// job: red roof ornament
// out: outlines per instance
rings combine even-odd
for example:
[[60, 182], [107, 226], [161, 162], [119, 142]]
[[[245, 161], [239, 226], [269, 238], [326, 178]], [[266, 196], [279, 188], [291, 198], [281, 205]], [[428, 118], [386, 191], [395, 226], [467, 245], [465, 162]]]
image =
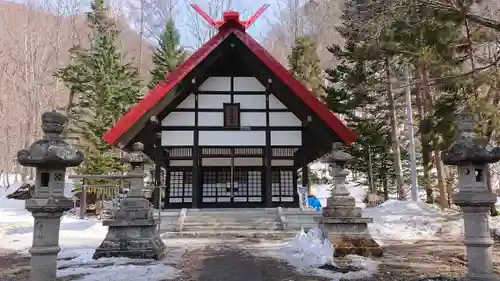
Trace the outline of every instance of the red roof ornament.
[[154, 108], [164, 106], [160, 103], [166, 96], [172, 93], [179, 84], [230, 36], [234, 36], [266, 67], [309, 108], [331, 129], [332, 129], [345, 144], [349, 144], [357, 140], [357, 136], [320, 101], [279, 62], [262, 46], [244, 30], [252, 26], [258, 18], [270, 5], [263, 5], [248, 21], [241, 21], [237, 12], [232, 11], [224, 12], [224, 20], [214, 20], [196, 5], [191, 5], [208, 23], [220, 31], [210, 39], [179, 66], [171, 72], [137, 104], [127, 113], [104, 135], [103, 139], [111, 145], [123, 146], [130, 142], [135, 133], [124, 137], [134, 126], [144, 125], [146, 118]]
[[223, 20], [215, 20], [211, 18], [208, 14], [201, 9], [201, 7], [195, 4], [191, 4], [191, 7], [207, 21], [211, 25], [216, 28], [220, 30], [225, 27], [234, 28], [238, 28], [242, 30], [245, 30], [252, 26], [255, 22], [264, 12], [270, 5], [266, 4], [260, 8], [251, 16], [249, 20], [245, 21], [241, 21], [239, 17], [239, 13], [235, 11], [228, 11], [224, 12], [223, 16]]

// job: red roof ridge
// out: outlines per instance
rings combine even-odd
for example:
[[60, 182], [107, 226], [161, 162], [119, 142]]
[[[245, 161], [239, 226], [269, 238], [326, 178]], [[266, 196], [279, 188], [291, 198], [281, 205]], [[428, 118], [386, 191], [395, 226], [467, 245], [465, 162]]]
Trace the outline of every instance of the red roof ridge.
[[130, 109], [102, 138], [111, 145], [116, 145], [120, 138], [179, 83], [233, 32], [257, 57], [257, 58], [273, 72], [310, 108], [341, 138], [345, 144], [349, 144], [357, 140], [357, 136], [339, 119], [310, 91], [300, 82], [266, 50], [254, 39], [246, 33], [244, 29], [232, 25], [225, 28], [220, 28], [218, 33], [193, 54], [154, 88], [137, 104]]

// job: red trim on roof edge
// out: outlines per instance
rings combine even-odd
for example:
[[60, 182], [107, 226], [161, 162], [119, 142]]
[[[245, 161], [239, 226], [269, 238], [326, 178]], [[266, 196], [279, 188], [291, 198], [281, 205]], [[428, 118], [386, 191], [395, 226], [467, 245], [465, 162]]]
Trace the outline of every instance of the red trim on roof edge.
[[357, 140], [357, 136], [323, 104], [301, 83], [264, 49], [261, 45], [245, 32], [235, 28], [230, 28], [222, 30], [212, 38], [169, 75], [167, 76], [166, 80], [160, 83], [154, 88], [137, 104], [130, 109], [102, 138], [111, 145], [117, 144], [120, 137], [124, 134], [152, 108], [179, 83], [218, 46], [223, 41], [227, 38], [230, 33], [234, 33], [268, 68], [272, 71], [328, 125], [342, 140], [345, 144], [349, 144]]
[[198, 65], [215, 49], [222, 43], [233, 30], [228, 29], [220, 32], [213, 37], [193, 54], [183, 63], [167, 76], [165, 80], [161, 82], [155, 87], [138, 103], [131, 108], [102, 138], [109, 144], [116, 145], [120, 137], [124, 134], [150, 110], [177, 85]]
[[286, 69], [263, 47], [254, 39], [249, 35], [239, 30], [235, 30], [233, 31], [242, 42], [274, 73], [299, 97], [342, 139], [345, 144], [349, 144], [356, 141], [358, 137], [339, 119], [323, 104], [300, 82]]

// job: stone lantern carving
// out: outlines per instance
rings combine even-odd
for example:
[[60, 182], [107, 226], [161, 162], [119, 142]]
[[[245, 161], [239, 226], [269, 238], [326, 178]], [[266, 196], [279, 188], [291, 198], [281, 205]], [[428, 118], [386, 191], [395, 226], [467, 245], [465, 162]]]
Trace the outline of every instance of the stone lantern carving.
[[36, 168], [36, 178], [34, 192], [31, 199], [26, 199], [26, 209], [32, 213], [34, 218], [33, 244], [30, 250], [31, 258], [31, 281], [51, 281], [56, 280], [57, 264], [57, 256], [60, 250], [58, 245], [60, 220], [64, 212], [73, 208], [73, 199], [64, 197], [64, 188], [66, 168], [77, 166], [85, 159], [83, 153], [74, 149], [59, 136], [64, 130], [68, 117], [54, 111], [42, 114], [41, 119], [44, 135], [42, 139], [34, 142], [29, 148], [21, 150], [17, 153], [17, 159], [20, 165], [34, 167]]
[[457, 115], [456, 119], [459, 135], [456, 141], [446, 150], [442, 152], [442, 159], [444, 164], [457, 166], [458, 174], [458, 185], [459, 191], [452, 196], [454, 204], [460, 206], [463, 213], [464, 221], [464, 244], [466, 245], [468, 261], [468, 279], [489, 281], [500, 280], [499, 276], [495, 274], [493, 269], [492, 246], [494, 242], [491, 237], [488, 218], [490, 207], [497, 202], [497, 195], [489, 191], [486, 185], [486, 172], [488, 168], [488, 164], [500, 161], [500, 148], [487, 149], [488, 140], [475, 134], [476, 124], [473, 113], [467, 109]]
[[142, 143], [134, 143], [132, 146], [132, 152], [125, 155], [123, 160], [130, 163], [129, 175], [131, 179], [130, 182], [130, 189], [125, 198], [120, 201], [120, 208], [114, 215], [114, 219], [103, 221], [103, 225], [109, 226], [107, 235], [104, 240], [94, 253], [93, 258], [96, 259], [103, 257], [121, 257], [151, 259], [161, 259], [165, 253], [165, 245], [158, 232], [158, 223], [153, 215], [153, 211], [148, 200], [144, 196], [144, 164], [150, 161], [149, 157], [143, 153], [144, 147]]
[[352, 160], [352, 156], [344, 151], [342, 143], [335, 143], [333, 146], [333, 151], [325, 157], [328, 167], [329, 172], [334, 180], [330, 196], [327, 200], [327, 205], [322, 210], [322, 215], [314, 218], [318, 223], [318, 227], [323, 231], [324, 236], [330, 240], [335, 249], [335, 256], [340, 257], [350, 254], [354, 254], [366, 256], [381, 256], [383, 251], [369, 233], [367, 224], [372, 222], [372, 218], [363, 218], [361, 209], [355, 205], [355, 198], [351, 196], [345, 184], [346, 178], [350, 172], [344, 167], [348, 161]]

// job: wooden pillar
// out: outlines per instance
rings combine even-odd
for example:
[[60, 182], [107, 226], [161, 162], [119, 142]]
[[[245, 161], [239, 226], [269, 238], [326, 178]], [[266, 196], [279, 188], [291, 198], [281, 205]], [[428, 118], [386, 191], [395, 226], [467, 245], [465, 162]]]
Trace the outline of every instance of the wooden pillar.
[[311, 192], [311, 188], [309, 185], [309, 174], [308, 161], [309, 145], [310, 141], [308, 137], [308, 126], [309, 120], [307, 120], [303, 123], [302, 134], [302, 147], [300, 155], [300, 161], [302, 173], [302, 180], [301, 185], [304, 186], [308, 186], [308, 190], [309, 194]]
[[170, 161], [170, 152], [164, 151], [166, 150], [162, 148], [165, 170], [165, 186], [164, 190], [165, 194], [165, 200], [163, 203], [163, 207], [166, 208], [170, 202], [170, 180], [171, 176]]
[[265, 207], [272, 207], [272, 162], [271, 160], [272, 156], [271, 139], [270, 120], [269, 105], [269, 101], [271, 93], [271, 84], [273, 80], [269, 79], [266, 89], [266, 119], [265, 136], [266, 144], [264, 153], [265, 167], [265, 182], [264, 186], [265, 202]]
[[163, 208], [161, 200], [162, 190], [161, 173], [162, 163], [164, 160], [164, 156], [163, 149], [161, 145], [161, 123], [157, 120], [153, 120], [156, 121], [154, 128], [154, 135], [156, 138], [154, 145], [155, 149], [154, 157], [155, 167], [155, 172], [154, 176], [155, 180], [155, 189], [153, 192], [153, 204], [158, 210]]
[[195, 115], [194, 138], [192, 154], [193, 163], [192, 178], [192, 208], [199, 208], [201, 201], [200, 195], [201, 195], [200, 161], [199, 136], [199, 129], [198, 125], [199, 121], [199, 114], [198, 110], [199, 106], [198, 102], [199, 98], [198, 91], [195, 79], [193, 79], [192, 82], [194, 87], [195, 103]]

